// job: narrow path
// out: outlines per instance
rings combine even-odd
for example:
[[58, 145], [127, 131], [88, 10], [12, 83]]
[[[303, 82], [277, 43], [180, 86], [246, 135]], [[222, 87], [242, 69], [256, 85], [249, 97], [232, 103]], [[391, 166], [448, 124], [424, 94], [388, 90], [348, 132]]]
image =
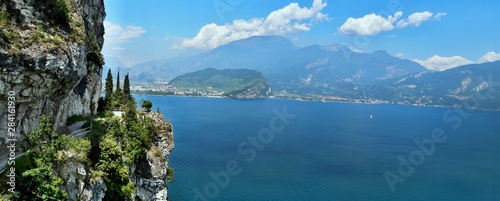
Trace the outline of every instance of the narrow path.
[[76, 122], [73, 124], [66, 127], [69, 129], [69, 133], [72, 133], [77, 130], [80, 130], [82, 125], [87, 121], [78, 121], [80, 122]]
[[[3, 173], [4, 169], [7, 165], [9, 158], [9, 156], [10, 152], [9, 152], [2, 154], [0, 157], [0, 173]], [[81, 130], [82, 125], [87, 121], [78, 121], [80, 122], [75, 122], [74, 124], [67, 126], [69, 133], [72, 133], [78, 130]], [[16, 152], [16, 158], [20, 157], [21, 156], [25, 154], [22, 152]], [[83, 136], [82, 134], [76, 134], [78, 135], [74, 137], [78, 138], [83, 137], [86, 132], [83, 132]]]

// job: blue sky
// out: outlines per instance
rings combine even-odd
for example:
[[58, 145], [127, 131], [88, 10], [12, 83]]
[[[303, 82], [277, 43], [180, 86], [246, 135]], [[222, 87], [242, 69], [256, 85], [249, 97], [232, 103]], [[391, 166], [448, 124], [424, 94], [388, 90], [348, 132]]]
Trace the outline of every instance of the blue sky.
[[302, 47], [314, 44], [324, 45], [337, 44], [347, 44], [355, 51], [369, 52], [380, 50], [385, 50], [392, 55], [418, 62], [430, 69], [442, 70], [465, 64], [500, 60], [500, 1], [479, 1], [383, 0], [379, 1], [359, 0], [304, 0], [282, 1], [258, 0], [172, 0], [165, 1], [152, 0], [105, 0], [106, 14], [105, 24], [106, 32], [103, 53], [106, 57], [116, 57], [128, 66], [156, 59], [161, 59], [194, 54], [209, 50], [232, 41], [255, 35], [281, 35], [290, 39], [298, 46]]

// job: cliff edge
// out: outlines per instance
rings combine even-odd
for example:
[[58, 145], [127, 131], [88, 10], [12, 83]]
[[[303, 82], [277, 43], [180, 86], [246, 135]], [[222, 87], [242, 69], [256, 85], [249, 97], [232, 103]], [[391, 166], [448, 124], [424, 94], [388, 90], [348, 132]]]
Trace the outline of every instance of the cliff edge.
[[[0, 122], [7, 122], [8, 117], [7, 108], [9, 96], [13, 94], [15, 107], [15, 124], [18, 138], [21, 131], [28, 132], [38, 127], [41, 115], [50, 115], [53, 119], [55, 128], [63, 126], [67, 117], [78, 114], [85, 115], [95, 112], [98, 99], [100, 94], [103, 59], [100, 53], [104, 40], [104, 30], [103, 21], [105, 17], [105, 13], [103, 0], [38, 0], [3, 0], [0, 4], [0, 103]], [[7, 133], [3, 131], [0, 135], [0, 144], [5, 143]], [[7, 131], [6, 124], [1, 123], [0, 130]]]

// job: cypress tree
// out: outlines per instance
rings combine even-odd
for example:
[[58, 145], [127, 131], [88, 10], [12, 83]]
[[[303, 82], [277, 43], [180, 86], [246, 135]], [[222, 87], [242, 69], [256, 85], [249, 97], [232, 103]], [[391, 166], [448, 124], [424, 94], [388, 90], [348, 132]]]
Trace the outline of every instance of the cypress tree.
[[111, 71], [111, 69], [109, 69], [108, 72], [105, 82], [105, 104], [107, 107], [111, 106], [110, 102], [111, 102], [113, 91], [113, 79]]
[[129, 74], [128, 72], [125, 76], [124, 82], [123, 89], [124, 96], [125, 98], [130, 100], [131, 99], [130, 88], [129, 78]]
[[120, 91], [120, 73], [118, 68], [117, 76], [116, 89], [115, 91], [118, 91], [116, 92]]

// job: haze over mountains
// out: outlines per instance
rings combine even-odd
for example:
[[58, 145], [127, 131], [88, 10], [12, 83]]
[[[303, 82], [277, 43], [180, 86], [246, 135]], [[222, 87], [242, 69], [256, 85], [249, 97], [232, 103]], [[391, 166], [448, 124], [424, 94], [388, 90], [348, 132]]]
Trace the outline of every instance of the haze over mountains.
[[[491, 90], [491, 80], [483, 81], [489, 76], [494, 78], [500, 76], [500, 62], [495, 62], [463, 66], [440, 72], [430, 71], [419, 64], [415, 62], [393, 56], [384, 51], [377, 51], [370, 53], [353, 51], [349, 46], [341, 45], [331, 45], [325, 46], [313, 45], [302, 48], [297, 47], [289, 40], [280, 36], [255, 36], [249, 38], [232, 42], [201, 54], [170, 59], [152, 61], [136, 65], [122, 70], [130, 73], [132, 81], [150, 82], [155, 81], [168, 81], [183, 74], [209, 68], [222, 69], [239, 69], [243, 68], [256, 70], [262, 72], [270, 84], [273, 92], [277, 92], [302, 95], [332, 96], [350, 99], [377, 99], [389, 102], [399, 102], [415, 104], [446, 105], [457, 105], [457, 102], [473, 97], [473, 93], [480, 92], [487, 89]], [[481, 106], [490, 109], [499, 109], [500, 105], [494, 104], [495, 100], [500, 100], [500, 93], [492, 93], [486, 97], [488, 104]], [[111, 66], [118, 63], [112, 61]]]
[[[137, 78], [140, 73], [147, 73], [155, 80], [170, 80], [179, 75], [186, 73], [209, 68], [214, 68], [221, 69], [230, 68], [234, 69], [241, 68], [246, 68], [260, 71], [267, 77], [282, 76], [292, 70], [299, 74], [301, 73], [296, 70], [308, 72], [312, 70], [320, 71], [329, 69], [335, 71], [335, 77], [348, 80], [354, 75], [359, 74], [352, 81], [369, 82], [376, 78], [381, 79], [402, 75], [413, 72], [419, 72], [427, 69], [416, 63], [394, 57], [382, 51], [370, 54], [354, 52], [348, 46], [338, 45], [322, 46], [314, 45], [302, 48], [298, 48], [289, 40], [280, 36], [255, 36], [246, 39], [235, 41], [198, 55], [161, 60], [157, 60], [135, 65], [125, 71], [131, 71], [131, 79], [139, 81], [146, 81]], [[385, 68], [392, 65], [394, 68], [388, 67], [385, 73], [379, 69]]]

